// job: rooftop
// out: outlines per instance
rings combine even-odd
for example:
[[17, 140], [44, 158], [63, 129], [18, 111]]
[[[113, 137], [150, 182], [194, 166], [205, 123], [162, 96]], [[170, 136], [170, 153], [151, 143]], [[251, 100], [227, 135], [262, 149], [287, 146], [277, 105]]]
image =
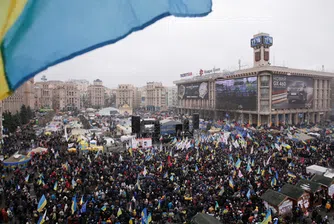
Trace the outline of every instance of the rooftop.
[[301, 69], [297, 69], [285, 67], [275, 66], [259, 66], [261, 67], [256, 67], [245, 69], [240, 70], [232, 71], [223, 70], [223, 72], [215, 73], [207, 75], [200, 76], [196, 76], [192, 78], [188, 79], [183, 79], [174, 81], [174, 84], [178, 84], [195, 82], [206, 81], [212, 81], [218, 79], [231, 79], [241, 77], [250, 76], [254, 76], [260, 73], [265, 72], [270, 72], [274, 74], [291, 75], [306, 76], [311, 77], [315, 77], [334, 78], [334, 73], [325, 72], [309, 70]]
[[267, 202], [271, 205], [275, 206], [279, 206], [281, 203], [287, 199], [287, 196], [273, 190], [269, 189], [261, 196], [261, 199]]
[[297, 200], [304, 194], [304, 190], [302, 188], [294, 186], [290, 184], [286, 184], [282, 187], [281, 192], [281, 193], [287, 196], [292, 199]]

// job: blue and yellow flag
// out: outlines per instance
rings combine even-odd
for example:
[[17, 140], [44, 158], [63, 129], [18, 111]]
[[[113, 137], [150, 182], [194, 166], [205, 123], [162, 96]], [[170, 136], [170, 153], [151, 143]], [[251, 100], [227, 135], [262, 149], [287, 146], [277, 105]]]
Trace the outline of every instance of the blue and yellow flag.
[[148, 217], [147, 214], [147, 208], [144, 208], [141, 213], [142, 223], [143, 224], [147, 224]]
[[29, 180], [30, 174], [28, 174], [25, 178], [25, 179], [26, 184]]
[[38, 224], [43, 224], [45, 222], [46, 212], [48, 211], [45, 211], [44, 215], [40, 217], [37, 223]]
[[78, 203], [81, 205], [84, 203], [84, 199], [82, 195], [80, 202]]
[[54, 191], [57, 191], [58, 187], [57, 188], [58, 184], [58, 181], [56, 181], [53, 188]]
[[72, 199], [72, 202], [71, 209], [73, 215], [76, 211], [77, 209], [77, 200], [75, 195]]
[[267, 224], [272, 222], [272, 218], [271, 211], [270, 209], [266, 211], [268, 212], [267, 213], [265, 219], [260, 223], [263, 224]]
[[40, 212], [43, 210], [47, 203], [47, 201], [44, 194], [43, 196], [42, 194], [42, 196], [38, 204], [37, 211]]
[[119, 208], [117, 213], [117, 217], [121, 216], [122, 215], [122, 211], [121, 208]]
[[288, 171], [288, 176], [294, 178], [296, 178], [296, 175], [290, 171]]
[[47, 68], [100, 47], [117, 42], [131, 33], [142, 29], [167, 16], [188, 17], [205, 16], [211, 12], [212, 0], [193, 0], [189, 1], [179, 0], [144, 0], [140, 1], [108, 0], [93, 1], [89, 0], [65, 0], [47, 1], [25, 0], [0, 0], [0, 43], [1, 47], [0, 58], [0, 100], [5, 98], [26, 81]]

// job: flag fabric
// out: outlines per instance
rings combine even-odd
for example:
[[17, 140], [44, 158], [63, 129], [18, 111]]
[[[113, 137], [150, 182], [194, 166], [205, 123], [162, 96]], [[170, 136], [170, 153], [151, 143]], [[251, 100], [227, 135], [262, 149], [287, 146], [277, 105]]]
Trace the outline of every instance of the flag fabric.
[[53, 188], [54, 191], [57, 191], [58, 187], [57, 189], [58, 183], [57, 181], [56, 181]]
[[30, 174], [28, 174], [25, 178], [25, 179], [26, 184], [29, 180]]
[[87, 208], [87, 200], [83, 205], [80, 211], [81, 213], [85, 213]]
[[102, 211], [106, 211], [106, 206], [104, 205], [101, 209]]
[[229, 179], [229, 185], [233, 190], [234, 186], [234, 182], [231, 176]]
[[270, 209], [266, 211], [268, 212], [267, 213], [265, 219], [260, 223], [263, 224], [267, 224], [272, 222], [272, 218], [271, 211]]
[[73, 215], [76, 211], [77, 209], [77, 200], [75, 195], [72, 199], [72, 202], [71, 209]]
[[38, 204], [37, 211], [40, 212], [43, 210], [47, 203], [47, 201], [44, 194], [43, 196], [42, 194], [42, 196]]
[[238, 170], [240, 168], [241, 162], [240, 158], [239, 157], [236, 163], [235, 162], [235, 166]]
[[296, 175], [294, 174], [290, 171], [288, 171], [288, 175], [289, 177], [296, 178]]
[[211, 12], [212, 0], [193, 0], [189, 1], [179, 0], [144, 0], [140, 1], [108, 0], [93, 1], [89, 0], [69, 0], [46, 1], [24, 0], [0, 0], [0, 43], [1, 47], [0, 58], [0, 100], [5, 98], [26, 81], [47, 68], [100, 47], [117, 42], [131, 33], [142, 29], [167, 16], [188, 17], [196, 17], [205, 16]]
[[246, 195], [249, 200], [251, 196], [251, 192], [250, 189], [249, 189]]
[[129, 151], [130, 156], [132, 157], [133, 155], [132, 147], [130, 147], [128, 151]]
[[84, 199], [82, 195], [79, 205], [80, 204], [81, 206], [84, 202]]
[[45, 222], [46, 212], [48, 211], [45, 211], [43, 216], [40, 217], [37, 223], [38, 224], [43, 224]]
[[122, 211], [121, 208], [119, 208], [117, 213], [117, 217], [121, 216], [122, 215]]
[[142, 220], [141, 218], [142, 222], [140, 223], [144, 224], [147, 224], [147, 218], [148, 220], [147, 213], [147, 208], [144, 208], [141, 213], [141, 216]]
[[147, 223], [150, 224], [148, 223], [152, 222], [152, 216], [150, 212], [147, 218]]

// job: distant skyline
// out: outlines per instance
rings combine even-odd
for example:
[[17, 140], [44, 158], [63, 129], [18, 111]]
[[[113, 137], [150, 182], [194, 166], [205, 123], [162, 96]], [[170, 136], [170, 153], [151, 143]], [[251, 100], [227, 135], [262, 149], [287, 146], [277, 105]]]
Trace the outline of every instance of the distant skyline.
[[35, 77], [35, 81], [40, 81], [43, 74], [50, 80], [85, 79], [92, 83], [96, 79], [101, 79], [106, 87], [115, 88], [120, 84], [132, 84], [138, 87], [144, 86], [147, 82], [154, 81], [161, 82], [166, 86], [173, 86], [173, 81], [180, 79], [180, 74], [190, 72], [197, 74], [200, 69], [208, 69], [217, 68], [237, 71], [239, 58], [244, 68], [253, 67], [253, 51], [250, 45], [250, 40], [255, 33], [262, 32], [269, 33], [274, 39], [274, 43], [271, 49], [271, 65], [314, 70], [320, 70], [323, 64], [326, 71], [333, 72], [332, 54], [334, 46], [331, 42], [334, 38], [334, 32], [331, 27], [334, 16], [331, 11], [334, 6], [334, 2], [329, 0], [318, 2], [310, 0], [297, 0], [293, 1], [283, 0], [268, 1], [264, 0], [255, 0], [251, 1], [241, 0], [230, 1], [226, 0], [213, 0], [213, 11], [209, 16], [202, 18], [177, 18], [171, 17], [164, 19], [141, 31], [133, 33], [123, 40], [113, 45], [109, 45], [50, 68]]

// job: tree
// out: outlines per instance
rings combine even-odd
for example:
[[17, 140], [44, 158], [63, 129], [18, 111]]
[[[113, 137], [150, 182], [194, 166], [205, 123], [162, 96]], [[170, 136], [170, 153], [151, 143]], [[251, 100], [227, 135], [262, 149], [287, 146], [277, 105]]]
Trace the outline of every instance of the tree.
[[28, 123], [29, 120], [28, 115], [27, 109], [25, 105], [22, 105], [21, 107], [19, 117], [20, 115], [20, 120], [23, 125]]
[[29, 120], [33, 119], [34, 118], [34, 114], [29, 105], [27, 108], [27, 115]]

